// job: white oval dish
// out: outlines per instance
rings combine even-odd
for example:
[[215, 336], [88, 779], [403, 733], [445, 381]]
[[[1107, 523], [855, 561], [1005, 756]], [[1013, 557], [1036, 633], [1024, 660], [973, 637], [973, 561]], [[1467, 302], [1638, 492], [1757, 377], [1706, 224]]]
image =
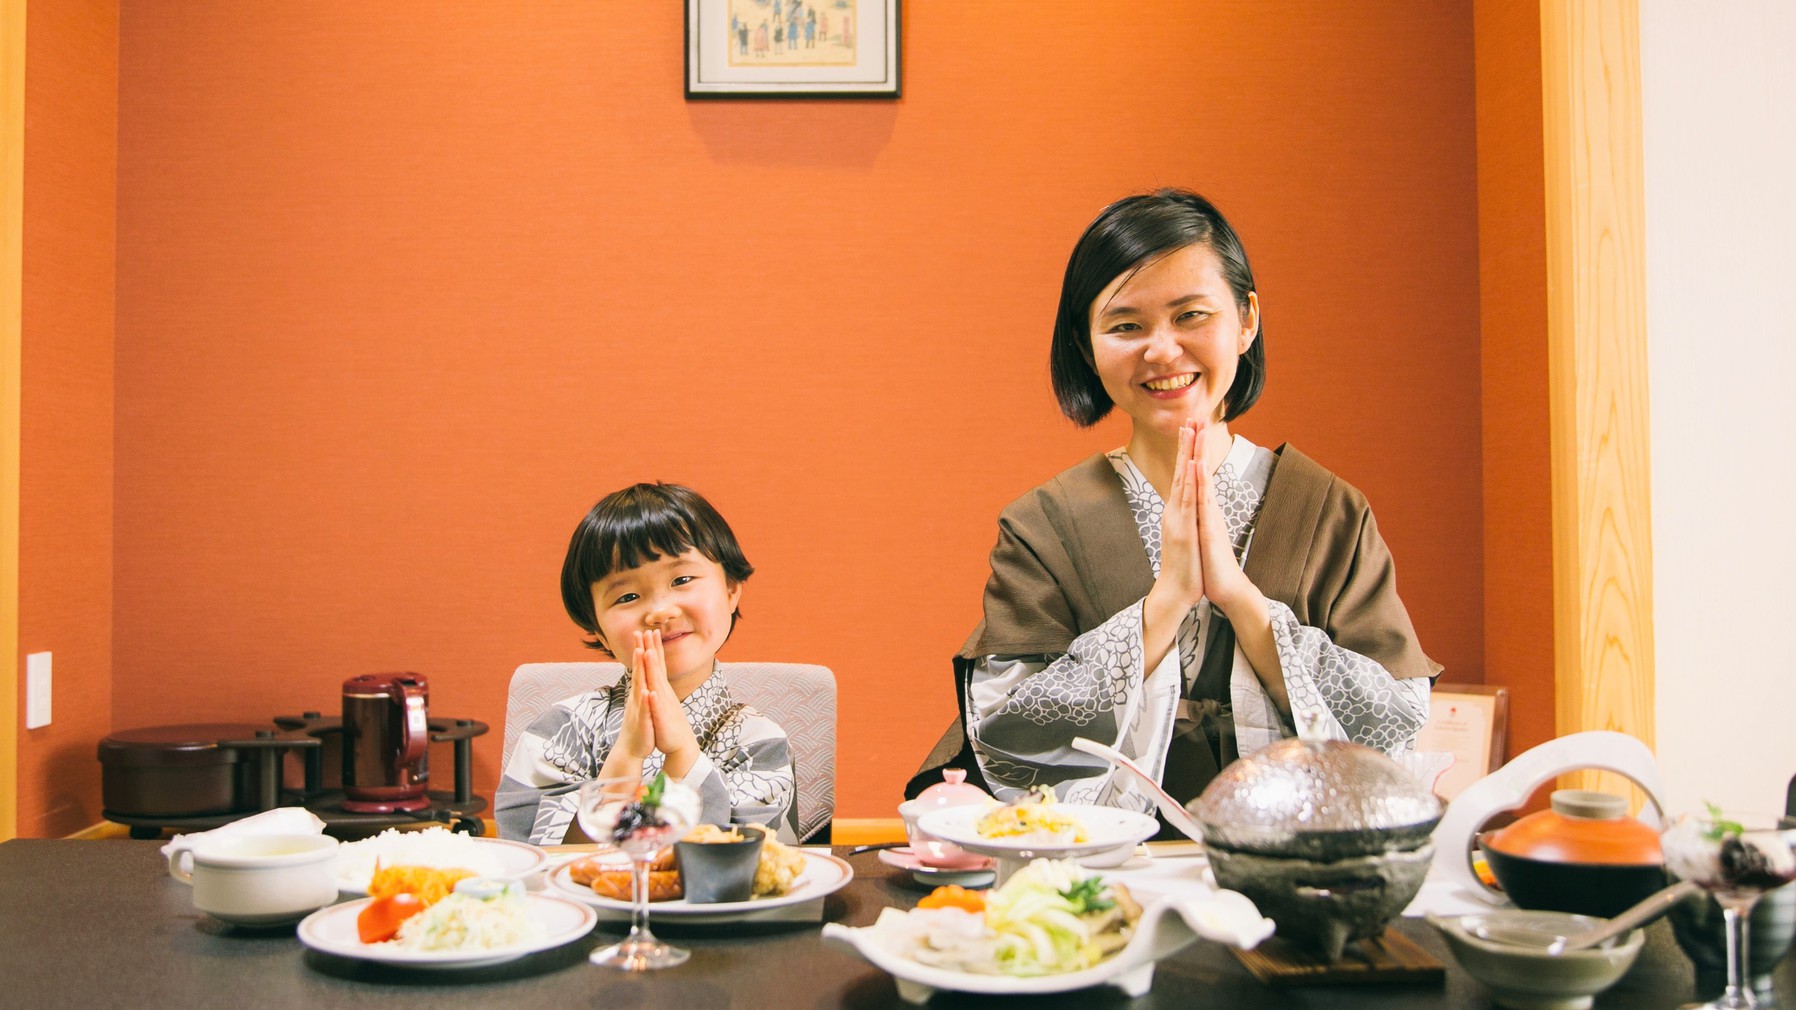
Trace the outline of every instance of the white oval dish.
[[[1050, 975], [1027, 977], [966, 972], [925, 965], [891, 947], [880, 924], [855, 929], [834, 923], [824, 924], [822, 938], [854, 949], [870, 963], [894, 976], [900, 997], [912, 1004], [923, 1004], [938, 990], [984, 994], [1038, 995], [1070, 991], [1101, 985], [1115, 985], [1133, 998], [1150, 990], [1155, 963], [1201, 937], [1250, 950], [1273, 932], [1270, 919], [1253, 924], [1221, 922], [1205, 896], [1185, 895], [1155, 897], [1145, 908], [1129, 943], [1112, 957], [1086, 970]], [[886, 909], [881, 916], [906, 914], [894, 909]], [[1237, 906], [1243, 899], [1235, 894], [1230, 903]]]
[[417, 951], [400, 948], [390, 943], [368, 944], [359, 941], [356, 918], [372, 899], [365, 898], [336, 904], [311, 914], [300, 923], [296, 933], [303, 945], [327, 954], [395, 966], [422, 969], [474, 968], [504, 963], [572, 942], [587, 934], [598, 921], [594, 910], [577, 902], [546, 894], [527, 894], [526, 915], [543, 928], [539, 936], [521, 944], [483, 950], [447, 951]]
[[[847, 862], [831, 854], [799, 849], [807, 864], [789, 892], [783, 895], [752, 899], [739, 902], [696, 904], [681, 899], [654, 902], [648, 906], [651, 922], [658, 919], [675, 920], [690, 924], [708, 924], [734, 922], [762, 912], [819, 899], [845, 886], [853, 877], [853, 871]], [[625, 918], [632, 912], [631, 903], [599, 895], [587, 886], [574, 883], [569, 876], [570, 867], [563, 865], [549, 875], [548, 888], [558, 894]]]

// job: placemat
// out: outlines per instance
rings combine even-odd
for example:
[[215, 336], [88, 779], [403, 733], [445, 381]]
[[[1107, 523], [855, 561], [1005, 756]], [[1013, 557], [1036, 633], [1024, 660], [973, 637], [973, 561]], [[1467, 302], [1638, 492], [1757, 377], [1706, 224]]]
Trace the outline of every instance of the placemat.
[[1388, 928], [1381, 937], [1350, 943], [1340, 960], [1330, 963], [1320, 956], [1275, 936], [1253, 950], [1245, 951], [1231, 948], [1231, 952], [1256, 979], [1269, 986], [1324, 985], [1376, 983], [1443, 983], [1444, 966], [1424, 949], [1394, 929]]

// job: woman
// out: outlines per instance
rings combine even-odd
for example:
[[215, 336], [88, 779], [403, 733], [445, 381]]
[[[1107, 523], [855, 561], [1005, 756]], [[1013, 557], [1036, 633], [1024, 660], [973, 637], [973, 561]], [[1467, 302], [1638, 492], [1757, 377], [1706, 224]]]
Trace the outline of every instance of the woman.
[[1195, 797], [1224, 764], [1294, 733], [1296, 723], [1397, 754], [1410, 748], [1427, 715], [1429, 685], [1441, 668], [1423, 654], [1396, 590], [1393, 563], [1362, 495], [1287, 444], [1273, 452], [1230, 433], [1228, 425], [1256, 402], [1266, 380], [1261, 306], [1244, 248], [1220, 211], [1194, 192], [1166, 190], [1113, 203], [1088, 227], [1069, 258], [1051, 348], [1051, 375], [1061, 409], [1076, 425], [1090, 426], [1118, 407], [1132, 420], [1126, 447], [1086, 459], [1005, 508], [984, 599], [984, 619], [955, 659], [961, 716], [906, 791], [909, 796], [938, 779], [942, 765], [959, 764], [1006, 800], [1035, 785], [1054, 785], [1063, 800], [1153, 810], [1130, 776], [1068, 746], [1079, 735], [1112, 745], [1152, 772], [1176, 798]]

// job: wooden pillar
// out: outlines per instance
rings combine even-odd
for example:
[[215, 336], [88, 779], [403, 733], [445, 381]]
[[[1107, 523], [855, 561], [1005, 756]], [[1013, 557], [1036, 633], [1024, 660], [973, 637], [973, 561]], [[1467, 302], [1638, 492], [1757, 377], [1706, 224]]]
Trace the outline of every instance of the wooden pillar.
[[0, 0], [0, 658], [0, 766], [0, 841], [17, 834], [18, 686], [20, 663], [18, 640], [22, 258], [22, 206], [25, 28], [25, 0]]
[[[1653, 745], [1655, 727], [1644, 227], [1638, 6], [1636, 0], [1541, 0], [1541, 24], [1546, 213], [1556, 720], [1559, 735], [1590, 729], [1620, 730]], [[1626, 791], [1611, 775], [1578, 777], [1584, 787]]]

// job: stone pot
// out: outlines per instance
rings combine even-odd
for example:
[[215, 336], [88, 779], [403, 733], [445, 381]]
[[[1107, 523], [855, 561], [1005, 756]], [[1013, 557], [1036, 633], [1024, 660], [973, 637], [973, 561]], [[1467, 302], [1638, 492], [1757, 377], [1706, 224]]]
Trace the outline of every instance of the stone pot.
[[1277, 926], [1278, 934], [1336, 960], [1347, 942], [1379, 935], [1417, 894], [1434, 854], [1428, 838], [1443, 814], [1438, 798], [1398, 764], [1378, 750], [1344, 741], [1287, 739], [1230, 764], [1186, 807], [1202, 826], [1212, 868], [1220, 886], [1246, 893]]
[[1328, 861], [1235, 852], [1214, 846], [1208, 849], [1210, 864], [1219, 886], [1240, 892], [1253, 900], [1262, 914], [1276, 922], [1278, 936], [1320, 952], [1330, 961], [1339, 959], [1347, 942], [1379, 936], [1419, 892], [1431, 864], [1434, 848], [1426, 843], [1417, 849], [1392, 851]]

